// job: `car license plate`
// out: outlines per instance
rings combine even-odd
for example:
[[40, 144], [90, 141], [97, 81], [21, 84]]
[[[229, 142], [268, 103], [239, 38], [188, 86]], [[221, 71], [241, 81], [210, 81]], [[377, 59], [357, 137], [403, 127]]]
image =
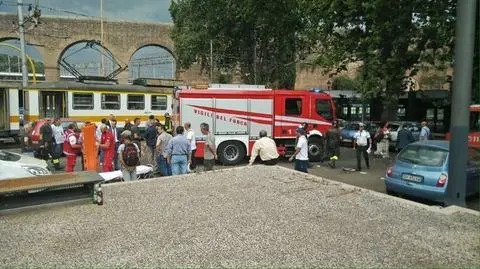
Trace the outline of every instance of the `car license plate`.
[[352, 142], [352, 140], [350, 139], [343, 139], [343, 142]]
[[424, 177], [416, 175], [408, 174], [402, 174], [402, 179], [407, 181], [411, 181], [419, 183], [422, 182], [423, 178]]

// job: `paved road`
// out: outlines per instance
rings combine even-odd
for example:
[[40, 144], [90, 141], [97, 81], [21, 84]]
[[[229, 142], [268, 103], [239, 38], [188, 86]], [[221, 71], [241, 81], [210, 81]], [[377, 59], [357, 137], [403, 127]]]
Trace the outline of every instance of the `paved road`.
[[[392, 159], [383, 159], [371, 158], [370, 163], [371, 169], [364, 169], [362, 173], [356, 172], [347, 172], [342, 169], [345, 168], [356, 168], [356, 161], [355, 152], [352, 148], [344, 147], [341, 150], [341, 158], [337, 161], [335, 170], [331, 168], [325, 163], [312, 163], [313, 166], [309, 169], [309, 173], [318, 176], [345, 183], [379, 192], [385, 193], [385, 188], [383, 180], [386, 169], [391, 165]], [[480, 211], [480, 199], [476, 197], [467, 200], [467, 207], [473, 209]], [[288, 168], [293, 168], [293, 164], [284, 159], [279, 165]], [[404, 198], [427, 204], [432, 204], [426, 201], [415, 199], [408, 197], [404, 197]], [[80, 158], [77, 158], [76, 170], [81, 170]], [[230, 168], [230, 166], [217, 165], [216, 169]], [[19, 148], [15, 149], [8, 149], [11, 151], [19, 152]], [[238, 166], [243, 166], [247, 165], [247, 160], [241, 164]], [[198, 168], [200, 170], [202, 169], [201, 160], [198, 160], [200, 164]], [[394, 152], [390, 154], [393, 159], [395, 154]], [[142, 162], [146, 162], [144, 158], [142, 158]], [[363, 159], [362, 161], [362, 167], [364, 167]], [[65, 161], [62, 158], [62, 163]]]

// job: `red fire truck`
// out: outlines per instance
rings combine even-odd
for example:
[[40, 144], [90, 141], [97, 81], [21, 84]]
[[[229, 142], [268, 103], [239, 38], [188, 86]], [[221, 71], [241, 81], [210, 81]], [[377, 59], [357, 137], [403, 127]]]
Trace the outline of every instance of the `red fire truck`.
[[[470, 130], [468, 138], [468, 144], [473, 147], [478, 148], [480, 148], [480, 105], [476, 104], [478, 105], [472, 105], [469, 107], [470, 115]], [[446, 138], [448, 140], [450, 140], [450, 133], [447, 133]]]
[[335, 111], [333, 99], [330, 95], [320, 89], [304, 90], [276, 90], [266, 89], [262, 86], [252, 85], [213, 85], [207, 89], [188, 89], [176, 90], [174, 96], [174, 121], [177, 126], [186, 122], [190, 122], [196, 134], [197, 144], [197, 157], [203, 157], [204, 142], [200, 130], [200, 124], [204, 122], [210, 125], [210, 131], [214, 133], [216, 137], [217, 152], [220, 160], [223, 164], [235, 164], [241, 162], [245, 156], [249, 156], [253, 144], [259, 137], [259, 131], [264, 130], [276, 141], [280, 153], [284, 152], [288, 155], [293, 153], [295, 146], [296, 130], [303, 122], [308, 124], [309, 155], [311, 161], [319, 161], [323, 154], [323, 137], [335, 118]]

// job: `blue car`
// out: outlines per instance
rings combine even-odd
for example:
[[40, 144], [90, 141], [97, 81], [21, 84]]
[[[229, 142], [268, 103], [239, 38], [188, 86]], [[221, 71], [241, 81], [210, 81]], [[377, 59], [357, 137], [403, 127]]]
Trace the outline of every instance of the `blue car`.
[[[393, 164], [393, 166], [387, 169], [385, 179], [386, 190], [388, 194], [401, 194], [437, 202], [444, 203], [446, 196], [446, 190], [448, 182], [449, 141], [443, 141], [429, 140], [431, 141], [416, 142], [409, 145], [400, 152]], [[476, 148], [470, 147], [468, 152], [469, 158], [467, 171], [466, 196], [476, 195], [479, 191], [480, 183], [480, 149]]]

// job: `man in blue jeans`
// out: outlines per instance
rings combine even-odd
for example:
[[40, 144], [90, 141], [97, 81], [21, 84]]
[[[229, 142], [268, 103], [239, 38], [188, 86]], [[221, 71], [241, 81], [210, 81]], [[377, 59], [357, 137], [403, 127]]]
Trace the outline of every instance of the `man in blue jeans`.
[[177, 175], [186, 174], [188, 165], [191, 163], [191, 144], [183, 134], [184, 132], [184, 127], [179, 125], [176, 129], [176, 136], [172, 138], [169, 142], [167, 146], [167, 161], [171, 166], [172, 171], [172, 175]]

